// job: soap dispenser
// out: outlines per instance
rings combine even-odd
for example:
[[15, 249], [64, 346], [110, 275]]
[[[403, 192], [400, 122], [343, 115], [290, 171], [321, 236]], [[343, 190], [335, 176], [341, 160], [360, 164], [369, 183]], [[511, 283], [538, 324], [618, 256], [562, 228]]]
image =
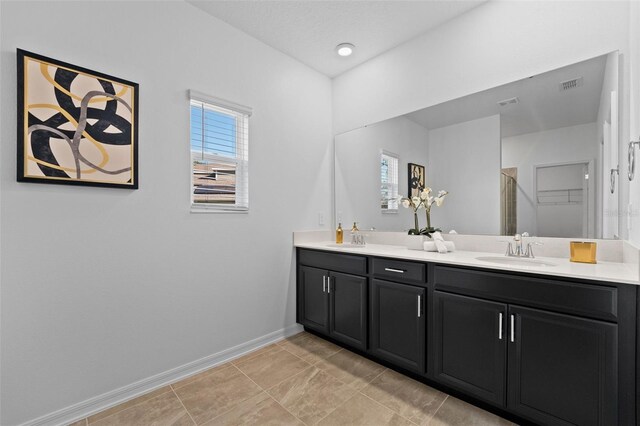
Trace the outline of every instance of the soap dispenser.
[[338, 227], [336, 230], [336, 244], [342, 244], [343, 242], [343, 230], [341, 226], [341, 223], [339, 223]]
[[359, 230], [357, 226], [357, 222], [354, 222], [350, 233], [351, 235], [351, 243], [352, 245], [356, 245], [359, 244]]

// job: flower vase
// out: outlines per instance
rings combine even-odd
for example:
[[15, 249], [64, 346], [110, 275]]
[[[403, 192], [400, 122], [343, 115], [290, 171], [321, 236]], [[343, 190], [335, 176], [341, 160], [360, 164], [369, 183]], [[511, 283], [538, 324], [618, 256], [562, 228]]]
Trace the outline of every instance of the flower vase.
[[423, 235], [407, 235], [406, 244], [407, 248], [411, 250], [423, 250], [423, 244], [425, 240], [425, 236]]

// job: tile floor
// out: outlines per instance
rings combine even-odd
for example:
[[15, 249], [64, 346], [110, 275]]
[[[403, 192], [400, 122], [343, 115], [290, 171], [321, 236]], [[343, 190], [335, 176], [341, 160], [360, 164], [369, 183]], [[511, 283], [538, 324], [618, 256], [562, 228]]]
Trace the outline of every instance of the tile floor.
[[402, 375], [308, 333], [303, 332], [232, 361], [167, 386], [77, 422], [71, 426], [144, 425], [191, 425], [362, 425], [366, 426], [389, 425], [471, 425], [475, 426], [512, 425], [512, 423]]

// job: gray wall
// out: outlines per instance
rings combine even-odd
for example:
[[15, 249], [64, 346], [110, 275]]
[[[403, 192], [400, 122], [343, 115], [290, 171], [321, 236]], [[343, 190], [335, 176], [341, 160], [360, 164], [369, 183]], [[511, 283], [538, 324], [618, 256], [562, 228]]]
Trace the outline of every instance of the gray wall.
[[[399, 156], [399, 194], [406, 197], [408, 193], [407, 163], [415, 163], [425, 166], [427, 162], [427, 151], [428, 133], [427, 129], [404, 117], [398, 117], [335, 136], [336, 147], [335, 196], [337, 218], [348, 232], [355, 220], [364, 231], [373, 227], [381, 231], [394, 231], [407, 230], [414, 225], [412, 209], [406, 209], [400, 205], [397, 213], [382, 213], [380, 207], [380, 150], [386, 150]], [[421, 213], [420, 218], [420, 227], [426, 226]]]
[[[317, 229], [318, 212], [331, 217], [331, 80], [183, 2], [2, 2], [0, 27], [2, 67], [0, 103], [2, 124], [0, 156], [1, 312], [2, 426], [18, 424], [295, 324], [292, 230]], [[139, 191], [15, 183], [15, 145], [16, 95], [15, 51], [18, 47], [140, 83], [140, 187]], [[194, 89], [252, 107], [250, 158], [250, 214], [189, 214], [190, 167], [187, 89]]]
[[492, 116], [435, 129], [429, 130], [429, 142], [427, 174], [427, 181], [437, 195], [438, 190], [446, 190], [450, 192], [442, 207], [433, 207], [431, 211], [431, 222], [433, 227], [440, 227], [444, 233], [454, 229], [461, 234], [478, 234], [499, 235], [500, 228], [500, 115]]

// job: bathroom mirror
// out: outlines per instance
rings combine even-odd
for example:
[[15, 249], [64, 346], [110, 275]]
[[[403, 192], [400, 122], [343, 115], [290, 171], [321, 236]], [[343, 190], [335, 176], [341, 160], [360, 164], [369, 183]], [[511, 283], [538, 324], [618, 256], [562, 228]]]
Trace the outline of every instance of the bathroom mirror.
[[[433, 226], [463, 234], [508, 235], [527, 232], [534, 236], [584, 238], [618, 238], [618, 186], [615, 172], [618, 167], [618, 51], [607, 54], [350, 131], [335, 136], [335, 220], [348, 227], [356, 220], [361, 229], [374, 229], [382, 231], [405, 231], [414, 226], [413, 212], [397, 202], [398, 196], [407, 196], [420, 179], [418, 166], [423, 166], [424, 186], [449, 192], [442, 206], [432, 208], [431, 221]], [[425, 211], [419, 210], [420, 227], [426, 226]]]

